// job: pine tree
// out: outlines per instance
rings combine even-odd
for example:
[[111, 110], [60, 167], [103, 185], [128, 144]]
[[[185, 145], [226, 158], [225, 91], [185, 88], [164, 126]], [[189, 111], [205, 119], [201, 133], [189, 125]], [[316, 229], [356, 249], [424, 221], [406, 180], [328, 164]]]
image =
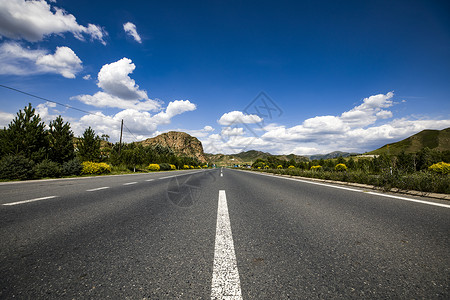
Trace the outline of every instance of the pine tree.
[[82, 161], [91, 161], [96, 162], [100, 161], [100, 142], [101, 140], [99, 136], [95, 134], [95, 131], [90, 127], [85, 130], [82, 137], [78, 140], [77, 144], [78, 154]]
[[35, 114], [35, 110], [30, 103], [23, 111], [19, 110], [14, 120], [2, 131], [1, 138], [2, 155], [12, 154], [13, 155], [21, 155], [37, 163], [40, 162], [46, 158], [48, 151], [48, 139], [47, 132], [45, 129], [45, 124], [41, 120], [40, 116]]
[[50, 122], [49, 129], [49, 137], [50, 155], [50, 159], [56, 162], [61, 163], [66, 162], [74, 158], [74, 150], [73, 139], [74, 135], [70, 128], [70, 123], [64, 123], [63, 118], [59, 115], [54, 121]]

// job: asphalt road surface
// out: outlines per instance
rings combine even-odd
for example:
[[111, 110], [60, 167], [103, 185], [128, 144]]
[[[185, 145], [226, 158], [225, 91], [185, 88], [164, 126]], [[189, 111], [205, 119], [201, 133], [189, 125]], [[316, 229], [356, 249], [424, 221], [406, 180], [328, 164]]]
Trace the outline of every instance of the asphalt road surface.
[[37, 181], [0, 184], [0, 299], [7, 299], [240, 299], [450, 299], [450, 202], [408, 196], [378, 194], [360, 189], [301, 181], [238, 170], [214, 169], [132, 175]]

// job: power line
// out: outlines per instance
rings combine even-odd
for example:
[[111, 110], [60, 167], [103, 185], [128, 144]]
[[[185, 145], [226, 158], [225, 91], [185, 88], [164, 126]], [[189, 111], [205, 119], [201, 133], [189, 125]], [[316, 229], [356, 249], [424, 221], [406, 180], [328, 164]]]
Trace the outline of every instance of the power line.
[[[98, 116], [103, 118], [106, 119], [111, 119], [111, 117], [108, 117], [100, 114], [96, 114], [82, 109], [77, 108], [67, 104], [65, 104], [52, 100], [39, 96], [23, 91], [18, 89], [1, 84], [0, 83], [0, 87], [1, 87], [20, 93], [42, 100], [57, 104], [58, 105], [65, 107], [69, 109], [77, 110], [77, 111], [90, 115]], [[130, 134], [134, 137], [135, 141], [138, 141], [136, 137], [126, 125], [124, 124], [125, 127]], [[116, 121], [119, 122], [121, 121]]]

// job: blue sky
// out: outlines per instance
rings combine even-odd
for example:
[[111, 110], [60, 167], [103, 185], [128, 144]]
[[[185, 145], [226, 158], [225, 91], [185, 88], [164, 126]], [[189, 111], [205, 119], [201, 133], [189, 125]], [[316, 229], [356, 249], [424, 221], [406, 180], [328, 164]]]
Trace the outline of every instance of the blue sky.
[[0, 126], [6, 126], [17, 111], [31, 102], [47, 123], [60, 114], [70, 123], [77, 136], [90, 125], [99, 134], [108, 134], [112, 141], [118, 141], [121, 118], [127, 127], [125, 141], [141, 140], [171, 130], [185, 131], [199, 138], [207, 152], [231, 153], [253, 149], [279, 154], [310, 154], [330, 152], [334, 150], [364, 152], [401, 139], [425, 129], [442, 129], [450, 126], [450, 4], [446, 1], [147, 1], [44, 1], [0, 0], [0, 84], [11, 87], [87, 111], [90, 115], [30, 97], [0, 87]]

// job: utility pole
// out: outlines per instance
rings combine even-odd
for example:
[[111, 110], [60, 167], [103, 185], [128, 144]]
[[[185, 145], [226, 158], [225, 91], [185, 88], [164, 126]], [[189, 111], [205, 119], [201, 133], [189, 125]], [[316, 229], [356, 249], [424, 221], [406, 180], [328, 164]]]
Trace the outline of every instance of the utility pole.
[[122, 138], [123, 128], [123, 118], [121, 121], [121, 130], [120, 134], [119, 149], [119, 157], [121, 153], [121, 151]]

